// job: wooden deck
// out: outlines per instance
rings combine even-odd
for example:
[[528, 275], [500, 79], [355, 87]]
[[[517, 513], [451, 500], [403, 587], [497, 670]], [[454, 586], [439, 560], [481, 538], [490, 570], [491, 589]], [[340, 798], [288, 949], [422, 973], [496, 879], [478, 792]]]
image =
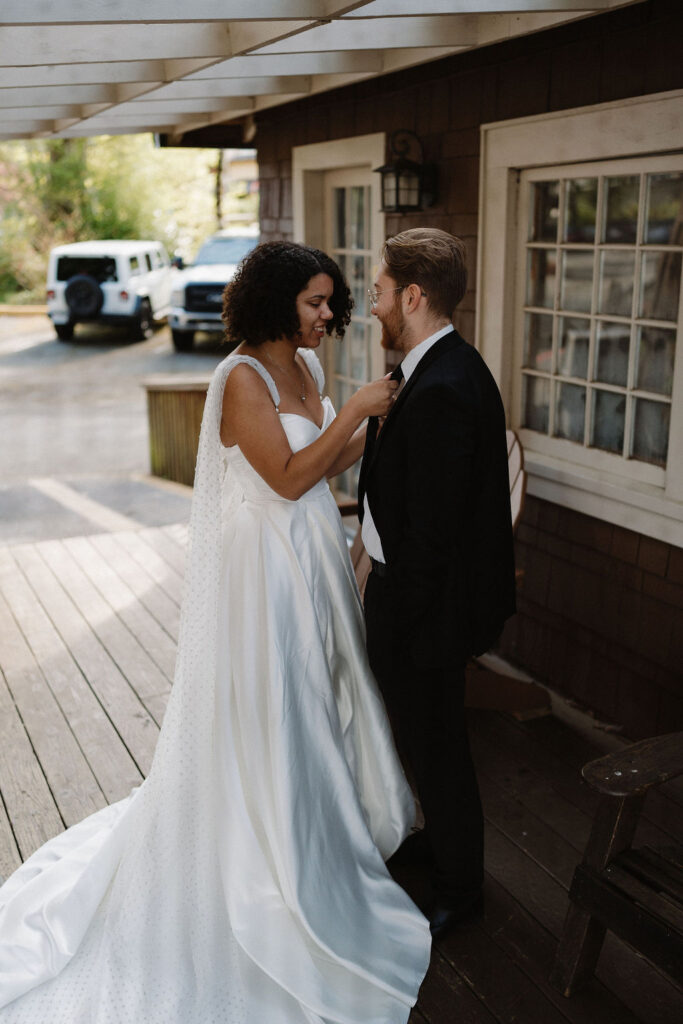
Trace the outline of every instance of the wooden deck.
[[[149, 769], [172, 678], [181, 592], [186, 529], [182, 525], [0, 547], [0, 875], [6, 876], [42, 842], [103, 805], [125, 796]], [[683, 991], [620, 942], [608, 936], [595, 979], [586, 991], [566, 1001], [547, 981], [567, 906], [567, 889], [586, 840], [597, 798], [580, 780], [580, 765], [609, 748], [598, 729], [589, 740], [552, 715], [523, 723], [493, 711], [471, 711], [471, 734], [486, 816], [486, 911], [483, 919], [451, 934], [437, 947], [410, 1024], [679, 1024], [683, 1019]], [[672, 785], [649, 798], [639, 840], [683, 842], [683, 788]], [[403, 880], [418, 901], [422, 899], [424, 881], [417, 872]]]

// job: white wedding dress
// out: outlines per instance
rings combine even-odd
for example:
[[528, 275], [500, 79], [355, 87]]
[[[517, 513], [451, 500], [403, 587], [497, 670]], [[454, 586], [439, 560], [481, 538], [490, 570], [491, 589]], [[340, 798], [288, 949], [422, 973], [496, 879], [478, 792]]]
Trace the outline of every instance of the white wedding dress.
[[[413, 822], [414, 803], [395, 753], [385, 712], [365, 657], [362, 612], [339, 515], [325, 480], [294, 502], [278, 497], [254, 471], [237, 448], [225, 449], [218, 440], [222, 394], [229, 371], [244, 357], [232, 355], [218, 367], [208, 393], [199, 452], [175, 682], [149, 777], [126, 799], [99, 812], [44, 845], [0, 888], [0, 1024], [405, 1024], [429, 962], [430, 940], [427, 921], [388, 874], [383, 861], [398, 847]], [[304, 416], [279, 414], [293, 451], [313, 442], [321, 430]], [[313, 352], [301, 350], [322, 393], [322, 370]], [[276, 406], [280, 400], [274, 382], [256, 360], [247, 360], [265, 378]], [[324, 398], [324, 429], [335, 415], [329, 399]]]

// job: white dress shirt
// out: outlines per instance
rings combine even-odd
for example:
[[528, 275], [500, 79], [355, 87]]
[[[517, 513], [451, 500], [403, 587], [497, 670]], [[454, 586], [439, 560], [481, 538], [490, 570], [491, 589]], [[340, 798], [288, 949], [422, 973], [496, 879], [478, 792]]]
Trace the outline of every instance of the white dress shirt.
[[[403, 372], [404, 383], [407, 383], [418, 364], [429, 349], [442, 337], [454, 329], [450, 323], [424, 340], [409, 351], [400, 364]], [[364, 515], [362, 527], [362, 537], [365, 548], [371, 558], [382, 563], [386, 563], [380, 538], [373, 520], [366, 491], [364, 498]]]

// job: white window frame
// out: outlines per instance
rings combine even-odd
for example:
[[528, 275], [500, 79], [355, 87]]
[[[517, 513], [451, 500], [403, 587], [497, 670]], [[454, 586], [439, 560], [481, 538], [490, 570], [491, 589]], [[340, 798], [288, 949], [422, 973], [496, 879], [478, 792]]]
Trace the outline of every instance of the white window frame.
[[[499, 383], [512, 428], [518, 427], [517, 393], [522, 381], [514, 340], [517, 318], [517, 285], [519, 182], [521, 170], [683, 152], [683, 89], [671, 92], [481, 126], [478, 292], [475, 342]], [[675, 545], [683, 548], [683, 342], [679, 341], [675, 363], [667, 470], [662, 485], [638, 479], [639, 471], [629, 472], [630, 462], [617, 472], [601, 466], [580, 465], [563, 442], [535, 443], [535, 433], [523, 431], [529, 494]]]

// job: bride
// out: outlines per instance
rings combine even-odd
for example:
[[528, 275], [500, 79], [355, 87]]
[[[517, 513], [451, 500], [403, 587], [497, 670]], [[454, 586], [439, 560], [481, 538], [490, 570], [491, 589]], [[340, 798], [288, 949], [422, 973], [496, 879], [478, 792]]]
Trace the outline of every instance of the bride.
[[149, 777], [128, 798], [95, 814], [39, 848], [0, 890], [0, 1024], [405, 1024], [430, 959], [429, 924], [384, 867], [413, 824], [414, 803], [394, 750], [386, 714], [365, 656], [362, 613], [341, 522], [326, 479], [352, 464], [361, 453], [366, 416], [387, 414], [396, 384], [382, 379], [359, 389], [335, 417], [315, 351], [325, 333], [342, 335], [350, 320], [351, 296], [336, 264], [322, 252], [290, 242], [261, 244], [244, 260], [226, 291], [224, 313], [228, 339], [242, 342], [217, 368], [208, 392], [199, 447], [175, 681]]

